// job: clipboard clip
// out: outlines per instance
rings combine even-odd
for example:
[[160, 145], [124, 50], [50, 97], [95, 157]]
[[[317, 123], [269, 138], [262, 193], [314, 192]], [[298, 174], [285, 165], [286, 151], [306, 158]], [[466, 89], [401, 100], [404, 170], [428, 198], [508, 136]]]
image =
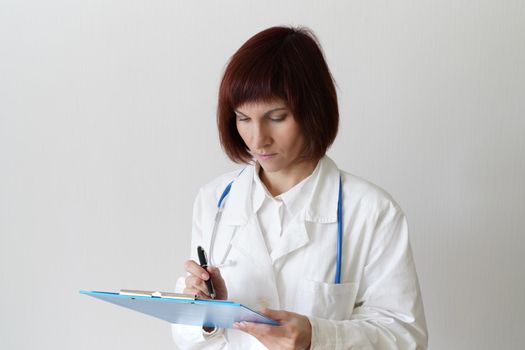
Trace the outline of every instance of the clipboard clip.
[[147, 291], [135, 290], [121, 289], [119, 293], [120, 295], [131, 296], [136, 296], [156, 298], [175, 299], [196, 300], [196, 296], [194, 295], [179, 293], [164, 292], [154, 291]]

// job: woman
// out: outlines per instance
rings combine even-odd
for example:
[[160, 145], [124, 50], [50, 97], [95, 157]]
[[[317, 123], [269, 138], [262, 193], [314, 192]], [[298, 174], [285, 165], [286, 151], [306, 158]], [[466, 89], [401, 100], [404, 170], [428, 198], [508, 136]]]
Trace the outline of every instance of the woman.
[[[248, 164], [241, 170], [224, 175], [202, 187], [195, 201], [191, 250], [193, 259], [186, 262], [187, 277], [179, 279], [177, 290], [204, 298], [210, 298], [205, 282], [210, 277], [216, 289], [215, 298], [233, 300], [255, 309], [280, 322], [281, 326], [247, 323], [239, 323], [229, 330], [173, 325], [173, 337], [182, 349], [424, 349], [427, 345], [426, 327], [419, 287], [408, 239], [407, 225], [403, 212], [388, 194], [374, 185], [339, 169], [325, 154], [337, 134], [339, 116], [336, 93], [333, 80], [315, 36], [306, 29], [272, 27], [253, 36], [233, 55], [225, 71], [219, 92], [218, 125], [221, 143], [227, 155], [235, 162]], [[205, 270], [197, 263], [196, 246], [207, 248], [213, 266]], [[222, 210], [214, 226], [218, 203]]]

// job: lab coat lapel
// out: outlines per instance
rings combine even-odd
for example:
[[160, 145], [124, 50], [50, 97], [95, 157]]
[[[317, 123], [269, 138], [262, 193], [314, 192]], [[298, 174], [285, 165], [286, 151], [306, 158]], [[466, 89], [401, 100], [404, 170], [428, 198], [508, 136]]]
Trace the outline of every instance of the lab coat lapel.
[[254, 165], [250, 164], [244, 170], [234, 181], [224, 206], [224, 211], [221, 220], [223, 224], [232, 225], [236, 226], [237, 231], [231, 243], [233, 247], [241, 253], [248, 259], [254, 262], [260, 270], [270, 274], [273, 280], [273, 271], [270, 257], [255, 214], [253, 212], [251, 197], [254, 172]]
[[325, 224], [337, 222], [337, 201], [339, 190], [339, 180], [340, 174], [339, 170], [335, 164], [328, 156], [324, 156], [320, 161], [319, 175], [317, 175], [311, 196], [305, 206], [305, 211], [301, 213], [291, 222], [289, 226], [285, 231], [278, 246], [272, 252], [271, 257], [273, 264], [280, 258], [293, 252], [303, 247], [309, 243], [310, 237], [306, 228], [306, 221], [321, 224]]
[[237, 226], [237, 231], [231, 243], [234, 248], [256, 264], [260, 272], [266, 275], [273, 280], [273, 263], [278, 259], [295, 251], [308, 244], [310, 239], [306, 227], [306, 221], [317, 223], [332, 223], [337, 221], [337, 203], [339, 184], [339, 170], [335, 164], [329, 157], [325, 156], [320, 161], [320, 168], [312, 194], [305, 207], [305, 212], [297, 216], [287, 229], [281, 242], [270, 257], [256, 216], [253, 212], [251, 197], [255, 165], [251, 164], [247, 166], [239, 176], [235, 179], [225, 204], [222, 220], [224, 224]]
[[231, 244], [245, 255], [252, 258], [260, 267], [271, 265], [277, 260], [305, 246], [310, 240], [306, 227], [306, 221], [317, 223], [332, 223], [337, 221], [337, 203], [340, 171], [330, 157], [326, 156], [321, 159], [319, 172], [311, 196], [305, 206], [305, 212], [297, 216], [286, 230], [279, 245], [275, 248], [270, 257], [256, 217], [253, 211], [251, 197], [254, 172], [256, 167], [252, 164], [247, 166], [234, 182], [225, 207], [223, 222], [239, 226], [238, 231]]
[[274, 249], [271, 254], [272, 263], [278, 259], [306, 245], [309, 241], [309, 236], [306, 229], [304, 218], [300, 215], [301, 217], [296, 218], [285, 231], [278, 245]]
[[239, 282], [242, 289], [247, 290], [249, 294], [242, 297], [243, 302], [248, 306], [258, 309], [262, 307], [267, 307], [277, 309], [281, 309], [281, 303], [278, 292], [273, 266], [255, 214], [250, 217], [248, 224], [239, 227], [237, 233], [232, 241], [232, 252], [236, 257], [236, 261], [242, 268], [234, 278]]
[[271, 257], [273, 264], [280, 258], [289, 254], [301, 248], [310, 242], [310, 237], [306, 227], [306, 221], [322, 224], [333, 223], [337, 221], [337, 204], [339, 188], [339, 183], [340, 171], [332, 160], [327, 155], [320, 160], [319, 174], [317, 174], [311, 196], [305, 205], [305, 211], [299, 214], [285, 231], [279, 245], [272, 251]]
[[250, 218], [247, 224], [240, 227], [232, 242], [232, 246], [245, 256], [248, 259], [252, 261], [256, 264], [259, 271], [265, 271], [273, 276], [272, 262], [268, 253], [267, 247], [261, 232], [259, 224], [256, 216], [254, 213]]

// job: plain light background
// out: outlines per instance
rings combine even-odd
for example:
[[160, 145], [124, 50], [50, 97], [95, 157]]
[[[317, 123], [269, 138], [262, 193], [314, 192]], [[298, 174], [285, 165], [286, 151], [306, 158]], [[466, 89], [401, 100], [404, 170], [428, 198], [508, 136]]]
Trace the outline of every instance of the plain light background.
[[219, 145], [215, 125], [216, 95], [226, 61], [243, 42], [258, 31], [274, 25], [306, 25], [318, 35], [338, 86], [341, 120], [339, 135], [329, 154], [341, 168], [372, 181], [391, 193], [408, 215], [412, 245], [421, 284], [432, 349], [513, 349], [524, 348], [525, 280], [524, 262], [525, 170], [525, 6], [523, 1], [333, 1], [258, 1], [0, 0], [0, 349], [174, 349], [167, 323], [80, 295], [78, 289], [117, 290], [121, 288], [172, 290], [189, 252], [192, 202], [199, 187], [219, 174], [239, 167], [225, 158]]

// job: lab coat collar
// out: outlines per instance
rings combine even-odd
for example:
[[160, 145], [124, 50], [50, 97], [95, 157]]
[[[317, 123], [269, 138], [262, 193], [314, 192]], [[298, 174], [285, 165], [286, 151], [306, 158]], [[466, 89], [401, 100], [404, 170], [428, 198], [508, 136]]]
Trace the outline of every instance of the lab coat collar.
[[315, 180], [314, 187], [311, 198], [310, 198], [307, 211], [305, 213], [305, 220], [307, 221], [319, 223], [332, 223], [337, 222], [337, 210], [339, 191], [340, 172], [334, 161], [325, 155], [320, 161], [319, 173]]
[[254, 182], [252, 186], [252, 192], [253, 196], [252, 205], [253, 212], [257, 213], [265, 200], [280, 201], [284, 202], [284, 207], [290, 217], [294, 219], [297, 214], [302, 213], [308, 203], [313, 187], [316, 178], [318, 177], [320, 163], [319, 161], [313, 172], [299, 183], [297, 184], [287, 191], [275, 197], [271, 195], [258, 175], [260, 168], [260, 164], [256, 162], [254, 173]]
[[[336, 165], [328, 156], [324, 156], [320, 161], [318, 173], [314, 180], [313, 189], [310, 196], [307, 200], [306, 208], [303, 219], [307, 221], [321, 223], [330, 223], [337, 222], [337, 205], [339, 185], [339, 170]], [[229, 194], [225, 200], [224, 209], [221, 220], [224, 224], [231, 225], [245, 225], [253, 214], [253, 209], [251, 197], [254, 173], [256, 168], [254, 163], [250, 163], [234, 180]]]
[[262, 182], [258, 174], [260, 167], [260, 163], [255, 163], [254, 167], [255, 167], [253, 174], [254, 183], [251, 185], [253, 186], [252, 191], [253, 196], [252, 201], [252, 210], [256, 214], [261, 207], [266, 197], [271, 197], [267, 189]]
[[[251, 196], [253, 179], [255, 168], [253, 164], [248, 164], [233, 181], [230, 191], [225, 200], [223, 212], [221, 219], [222, 223], [229, 225], [245, 225], [253, 212]], [[221, 193], [224, 189], [220, 189]]]

